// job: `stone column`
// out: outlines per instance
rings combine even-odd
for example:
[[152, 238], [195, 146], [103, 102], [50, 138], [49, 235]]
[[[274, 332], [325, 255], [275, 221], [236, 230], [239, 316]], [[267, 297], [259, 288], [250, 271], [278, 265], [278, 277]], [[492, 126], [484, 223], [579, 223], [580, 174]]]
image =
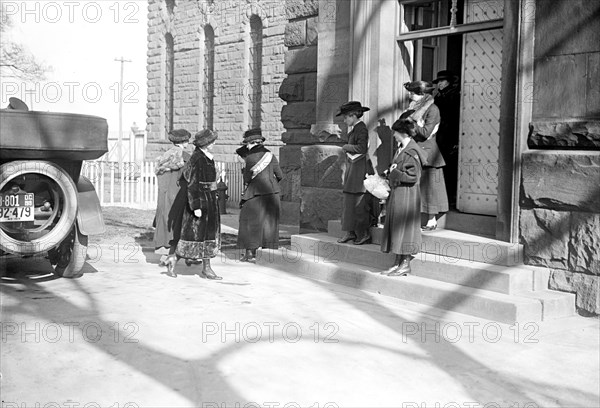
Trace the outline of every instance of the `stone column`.
[[317, 65], [317, 82], [316, 121], [311, 127], [310, 133], [316, 138], [315, 142], [341, 142], [342, 130], [339, 125], [343, 121], [335, 116], [340, 105], [348, 101], [350, 49], [350, 3], [346, 0], [321, 0], [319, 4], [319, 17], [317, 27], [319, 38]]

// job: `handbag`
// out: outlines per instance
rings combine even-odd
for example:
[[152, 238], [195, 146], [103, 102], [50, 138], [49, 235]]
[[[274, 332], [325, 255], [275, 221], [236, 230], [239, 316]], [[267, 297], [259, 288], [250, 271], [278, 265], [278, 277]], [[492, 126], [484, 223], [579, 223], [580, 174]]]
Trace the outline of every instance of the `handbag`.
[[366, 175], [365, 179], [363, 183], [367, 191], [380, 200], [384, 200], [388, 198], [391, 190], [388, 181], [384, 178], [376, 174], [372, 175]]

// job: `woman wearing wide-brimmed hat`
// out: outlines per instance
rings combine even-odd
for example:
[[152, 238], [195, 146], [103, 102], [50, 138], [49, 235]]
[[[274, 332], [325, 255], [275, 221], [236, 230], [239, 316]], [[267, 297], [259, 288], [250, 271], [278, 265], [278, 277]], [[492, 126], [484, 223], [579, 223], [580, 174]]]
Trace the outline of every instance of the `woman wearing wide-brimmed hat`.
[[399, 276], [406, 275], [411, 273], [410, 261], [412, 256], [419, 252], [422, 241], [420, 227], [421, 198], [419, 185], [422, 171], [422, 164], [427, 162], [426, 154], [413, 139], [416, 135], [416, 125], [411, 118], [397, 120], [392, 126], [393, 135], [398, 147], [389, 170], [388, 178], [391, 189], [387, 202], [387, 213], [385, 219], [381, 245], [382, 252], [387, 253], [391, 252], [396, 254], [395, 264], [389, 269], [381, 273], [390, 276]]
[[193, 142], [195, 149], [190, 159], [184, 167], [180, 181], [187, 193], [187, 200], [184, 210], [180, 238], [177, 244], [176, 256], [169, 256], [167, 263], [169, 273], [175, 275], [174, 268], [178, 258], [183, 258], [189, 261], [202, 261], [202, 269], [200, 276], [209, 279], [223, 279], [211, 269], [210, 259], [216, 256], [221, 247], [220, 218], [217, 196], [217, 173], [213, 156], [211, 152], [217, 138], [217, 133], [210, 130], [204, 129], [196, 134]]
[[408, 110], [401, 114], [400, 119], [409, 117], [417, 123], [416, 132], [414, 139], [417, 143], [427, 154], [428, 162], [424, 165], [420, 182], [421, 200], [421, 212], [427, 214], [428, 222], [422, 229], [426, 231], [436, 230], [437, 224], [436, 215], [449, 211], [448, 200], [443, 172], [442, 168], [446, 165], [436, 142], [436, 135], [441, 119], [439, 109], [435, 104], [432, 94], [435, 88], [431, 83], [424, 81], [405, 82], [404, 87], [409, 93], [410, 102]]
[[238, 247], [246, 250], [240, 260], [244, 262], [254, 262], [256, 257], [256, 249], [261, 248], [267, 248], [278, 249], [279, 243], [280, 192], [279, 182], [284, 178], [277, 159], [263, 144], [265, 140], [259, 128], [249, 130], [244, 133], [243, 146], [235, 151], [244, 161], [243, 177], [246, 188], [242, 197], [238, 237]]
[[[157, 177], [158, 190], [157, 205], [155, 220], [155, 229], [153, 241], [155, 249], [164, 248], [169, 248], [169, 254], [174, 254], [180, 231], [183, 211], [186, 202], [185, 193], [182, 189], [179, 181], [184, 165], [189, 159], [191, 155], [186, 150], [191, 135], [185, 128], [169, 131], [168, 138], [174, 144], [171, 148], [162, 154], [156, 161], [155, 173]], [[165, 258], [160, 261], [164, 266]]]
[[353, 129], [348, 133], [348, 143], [341, 147], [346, 154], [346, 167], [343, 179], [343, 204], [341, 220], [345, 235], [338, 240], [339, 244], [353, 241], [357, 245], [368, 243], [371, 239], [369, 228], [371, 224], [370, 211], [365, 193], [364, 180], [368, 170], [368, 141], [369, 137], [367, 127], [361, 119], [364, 112], [371, 110], [357, 101], [351, 101], [342, 105], [336, 116], [343, 115], [345, 124]]

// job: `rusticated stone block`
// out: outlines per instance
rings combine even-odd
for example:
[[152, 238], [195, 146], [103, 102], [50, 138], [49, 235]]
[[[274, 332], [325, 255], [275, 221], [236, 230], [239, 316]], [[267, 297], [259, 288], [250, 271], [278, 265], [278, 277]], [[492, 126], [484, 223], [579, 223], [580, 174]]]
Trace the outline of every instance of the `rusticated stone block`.
[[305, 80], [304, 75], [290, 75], [283, 80], [279, 90], [279, 97], [283, 100], [287, 102], [295, 102], [304, 100], [304, 92]]
[[572, 293], [576, 293], [576, 305], [579, 311], [584, 311], [588, 314], [592, 314], [596, 315], [600, 314], [600, 293], [599, 289], [600, 283], [600, 277], [597, 276], [561, 270], [552, 270], [550, 275], [549, 288]]
[[298, 102], [283, 106], [281, 113], [281, 121], [286, 129], [299, 129], [310, 128], [311, 124], [314, 124], [316, 120], [316, 104], [313, 102]]
[[528, 140], [528, 146], [532, 148], [549, 149], [570, 148], [600, 150], [600, 121], [537, 121], [532, 123], [530, 134]]
[[317, 72], [317, 47], [313, 46], [298, 49], [288, 50], [285, 53], [285, 73], [288, 74], [312, 72]]
[[599, 187], [600, 173], [600, 152], [554, 151], [545, 150], [528, 152], [522, 155], [522, 177], [523, 205], [529, 207], [535, 207], [552, 209], [600, 213]]
[[299, 170], [301, 166], [301, 146], [283, 146], [280, 148], [279, 155], [280, 167], [292, 170]]
[[313, 230], [326, 231], [329, 220], [341, 219], [343, 194], [341, 190], [316, 188], [308, 187], [303, 187], [301, 191], [300, 228], [306, 230]]
[[342, 169], [345, 163], [345, 156], [341, 147], [328, 145], [314, 145], [301, 148], [301, 183], [302, 187], [310, 187], [342, 189]]
[[300, 202], [301, 182], [300, 184], [301, 173], [300, 169], [291, 169], [287, 168], [286, 170], [282, 170], [284, 174], [284, 179], [280, 182], [281, 194], [281, 199], [286, 201], [295, 202]]
[[286, 15], [287, 19], [294, 19], [304, 17], [314, 16], [318, 15], [319, 7], [319, 0], [285, 0], [285, 7]]
[[305, 45], [306, 37], [306, 21], [295, 21], [287, 24], [285, 28], [284, 41], [284, 46], [289, 47], [301, 46]]
[[318, 29], [317, 25], [318, 21], [318, 18], [311, 18], [306, 20], [306, 45], [317, 45], [318, 41]]
[[309, 129], [290, 129], [283, 133], [282, 138], [283, 142], [289, 145], [301, 145], [314, 144], [318, 142], [317, 138], [311, 134]]
[[536, 209], [532, 210], [522, 210], [520, 220], [520, 232], [525, 251], [526, 263], [532, 265], [544, 266], [553, 268], [568, 269], [568, 249], [570, 234], [570, 213], [541, 209]]
[[582, 272], [600, 275], [600, 214], [584, 213], [572, 213], [571, 220], [571, 238], [569, 242], [569, 270], [575, 272]]
[[304, 85], [304, 99], [307, 101], [316, 101], [317, 83], [317, 73], [308, 73], [304, 75], [305, 82]]

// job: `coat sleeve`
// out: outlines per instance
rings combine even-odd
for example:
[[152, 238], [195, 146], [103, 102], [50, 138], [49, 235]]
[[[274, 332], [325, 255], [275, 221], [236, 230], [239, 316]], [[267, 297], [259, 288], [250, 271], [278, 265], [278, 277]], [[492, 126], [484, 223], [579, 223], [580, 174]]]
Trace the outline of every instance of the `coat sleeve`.
[[278, 162], [277, 158], [274, 155], [273, 157], [272, 163], [273, 165], [273, 169], [275, 177], [279, 183], [283, 178], [283, 174]]
[[391, 186], [395, 187], [404, 184], [415, 184], [419, 180], [420, 174], [420, 167], [421, 165], [418, 158], [408, 154], [406, 154], [404, 159], [395, 169], [390, 172], [389, 179]]
[[435, 127], [440, 123], [441, 119], [440, 113], [438, 107], [434, 104], [432, 104], [423, 117], [424, 126], [416, 126], [416, 136], [413, 138], [418, 142], [422, 142], [426, 140], [432, 133]]
[[366, 154], [368, 149], [368, 131], [366, 126], [362, 126], [358, 129], [355, 129], [356, 135], [356, 144], [347, 144], [342, 147], [344, 151], [349, 153], [356, 154]]
[[199, 182], [206, 182], [208, 177], [208, 167], [210, 164], [201, 158], [190, 163], [191, 165], [189, 169], [188, 177], [185, 178], [188, 180], [188, 186], [187, 190], [188, 194], [188, 202], [192, 211], [199, 209], [206, 210], [208, 207], [210, 191], [202, 186]]

